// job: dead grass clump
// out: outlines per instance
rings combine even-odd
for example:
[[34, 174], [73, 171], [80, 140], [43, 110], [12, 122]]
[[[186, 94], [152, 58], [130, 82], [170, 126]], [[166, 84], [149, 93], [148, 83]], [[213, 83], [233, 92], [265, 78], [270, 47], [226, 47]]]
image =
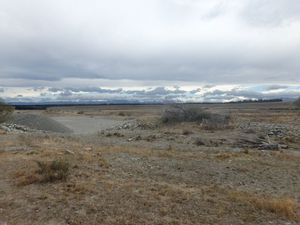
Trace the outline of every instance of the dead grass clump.
[[63, 159], [58, 159], [60, 160], [54, 160], [50, 162], [48, 162], [36, 161], [37, 164], [39, 168], [37, 171], [37, 172], [41, 177], [41, 182], [48, 182], [61, 181], [65, 181], [67, 178], [69, 174], [70, 165], [67, 161]]
[[[39, 178], [35, 172], [30, 170], [29, 168], [25, 168], [28, 170], [17, 171], [13, 176], [16, 181], [16, 185], [19, 186], [24, 186], [39, 182], [40, 179]], [[31, 171], [28, 171], [29, 170]]]
[[202, 109], [198, 107], [187, 106], [183, 105], [175, 105], [165, 110], [161, 118], [161, 121], [166, 124], [168, 123], [171, 124], [183, 122], [195, 122], [201, 124], [201, 128], [202, 127], [206, 129], [214, 129], [225, 128], [229, 127], [230, 121], [231, 123], [231, 119], [230, 115], [224, 114], [218, 114], [209, 112]]
[[182, 130], [182, 135], [188, 135], [193, 134], [193, 132], [189, 130], [185, 129], [186, 130]]
[[272, 197], [265, 197], [253, 195], [250, 194], [245, 192], [241, 192], [235, 191], [236, 192], [231, 192], [230, 195], [232, 199], [243, 203], [249, 204], [261, 210], [265, 210], [274, 213], [279, 216], [289, 219], [289, 220], [300, 221], [299, 206], [295, 200], [291, 198], [287, 197], [276, 198]]
[[24, 186], [29, 185], [31, 184], [40, 182], [40, 180], [38, 176], [34, 174], [29, 175], [21, 176], [17, 179], [17, 185], [20, 186]]
[[300, 108], [300, 97], [294, 101], [294, 105], [298, 108]]
[[11, 106], [5, 103], [0, 99], [0, 123], [2, 123], [6, 121], [12, 114], [14, 110], [14, 107]]
[[206, 142], [201, 138], [196, 138], [194, 142], [195, 145], [200, 146], [206, 145]]
[[26, 134], [27, 135], [23, 134], [19, 134], [21, 135], [18, 135], [18, 140], [20, 144], [18, 144], [24, 146], [29, 147], [34, 147], [35, 145], [35, 138], [33, 136]]

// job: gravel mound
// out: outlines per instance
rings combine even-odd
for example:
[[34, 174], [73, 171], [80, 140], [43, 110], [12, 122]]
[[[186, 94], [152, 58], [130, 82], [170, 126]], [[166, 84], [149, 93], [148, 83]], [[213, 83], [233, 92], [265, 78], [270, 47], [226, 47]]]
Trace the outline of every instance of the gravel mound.
[[11, 118], [9, 122], [20, 125], [25, 126], [32, 129], [38, 130], [55, 132], [60, 133], [70, 133], [73, 131], [72, 130], [60, 123], [52, 119], [45, 116], [30, 114], [16, 114]]

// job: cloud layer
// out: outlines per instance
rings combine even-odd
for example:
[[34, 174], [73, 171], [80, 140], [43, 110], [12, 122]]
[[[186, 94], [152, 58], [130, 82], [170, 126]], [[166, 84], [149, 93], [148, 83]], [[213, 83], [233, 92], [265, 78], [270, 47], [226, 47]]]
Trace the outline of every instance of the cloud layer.
[[235, 101], [280, 98], [284, 100], [290, 100], [300, 96], [300, 85], [288, 85], [284, 86], [274, 85], [244, 86], [238, 85], [203, 85], [198, 87], [192, 86], [179, 87], [177, 86], [170, 86], [166, 87], [162, 86], [142, 88], [119, 88], [81, 87], [73, 88], [75, 87], [58, 88], [54, 87], [24, 88], [3, 88], [0, 92], [0, 96], [10, 102], [34, 102], [38, 103], [47, 102], [77, 102], [82, 103], [86, 102], [101, 103], [151, 103], [155, 102], [159, 103], [182, 102], [226, 102]]
[[[95, 79], [112, 80], [112, 83], [118, 82], [121, 87], [124, 79], [140, 82], [162, 80], [168, 82], [172, 81], [185, 82], [198, 82], [215, 84], [278, 83], [300, 83], [300, 13], [300, 2], [296, 0], [234, 0], [230, 1], [218, 0], [205, 1], [201, 0], [113, 0], [109, 1], [99, 0], [54, 0], [50, 1], [30, 0], [0, 0], [0, 86], [10, 86], [37, 87], [41, 86], [56, 87], [57, 82], [77, 78], [78, 85], [81, 79], [89, 80], [90, 87]], [[153, 86], [162, 85], [158, 83]]]

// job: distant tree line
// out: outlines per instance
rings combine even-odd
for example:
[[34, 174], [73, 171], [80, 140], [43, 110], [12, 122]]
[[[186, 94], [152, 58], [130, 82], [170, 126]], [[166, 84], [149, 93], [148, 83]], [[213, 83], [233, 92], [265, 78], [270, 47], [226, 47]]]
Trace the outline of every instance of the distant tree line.
[[250, 99], [246, 99], [248, 100], [234, 101], [228, 103], [257, 103], [272, 102], [281, 102], [284, 100], [280, 99], [256, 99], [254, 100]]

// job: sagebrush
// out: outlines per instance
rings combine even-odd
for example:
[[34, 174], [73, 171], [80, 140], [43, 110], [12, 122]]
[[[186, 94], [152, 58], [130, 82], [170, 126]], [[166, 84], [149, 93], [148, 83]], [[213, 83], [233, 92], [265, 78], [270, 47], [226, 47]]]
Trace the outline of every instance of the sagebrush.
[[6, 121], [12, 114], [14, 111], [14, 107], [11, 106], [7, 104], [2, 100], [0, 98], [0, 123], [2, 123]]
[[41, 182], [53, 182], [59, 180], [63, 180], [64, 182], [67, 178], [69, 174], [70, 165], [69, 162], [63, 159], [57, 159], [59, 160], [54, 160], [50, 162], [35, 161], [37, 162], [39, 168], [37, 171], [38, 174], [41, 175]]
[[199, 107], [194, 106], [182, 105], [174, 105], [165, 110], [161, 118], [163, 123], [168, 123], [191, 122], [195, 122], [199, 124], [203, 127], [207, 129], [223, 128], [228, 127], [231, 121], [231, 117], [230, 115], [225, 113], [223, 114], [212, 113], [208, 111], [206, 111]]
[[300, 108], [300, 96], [298, 99], [294, 101], [294, 105], [298, 108]]

